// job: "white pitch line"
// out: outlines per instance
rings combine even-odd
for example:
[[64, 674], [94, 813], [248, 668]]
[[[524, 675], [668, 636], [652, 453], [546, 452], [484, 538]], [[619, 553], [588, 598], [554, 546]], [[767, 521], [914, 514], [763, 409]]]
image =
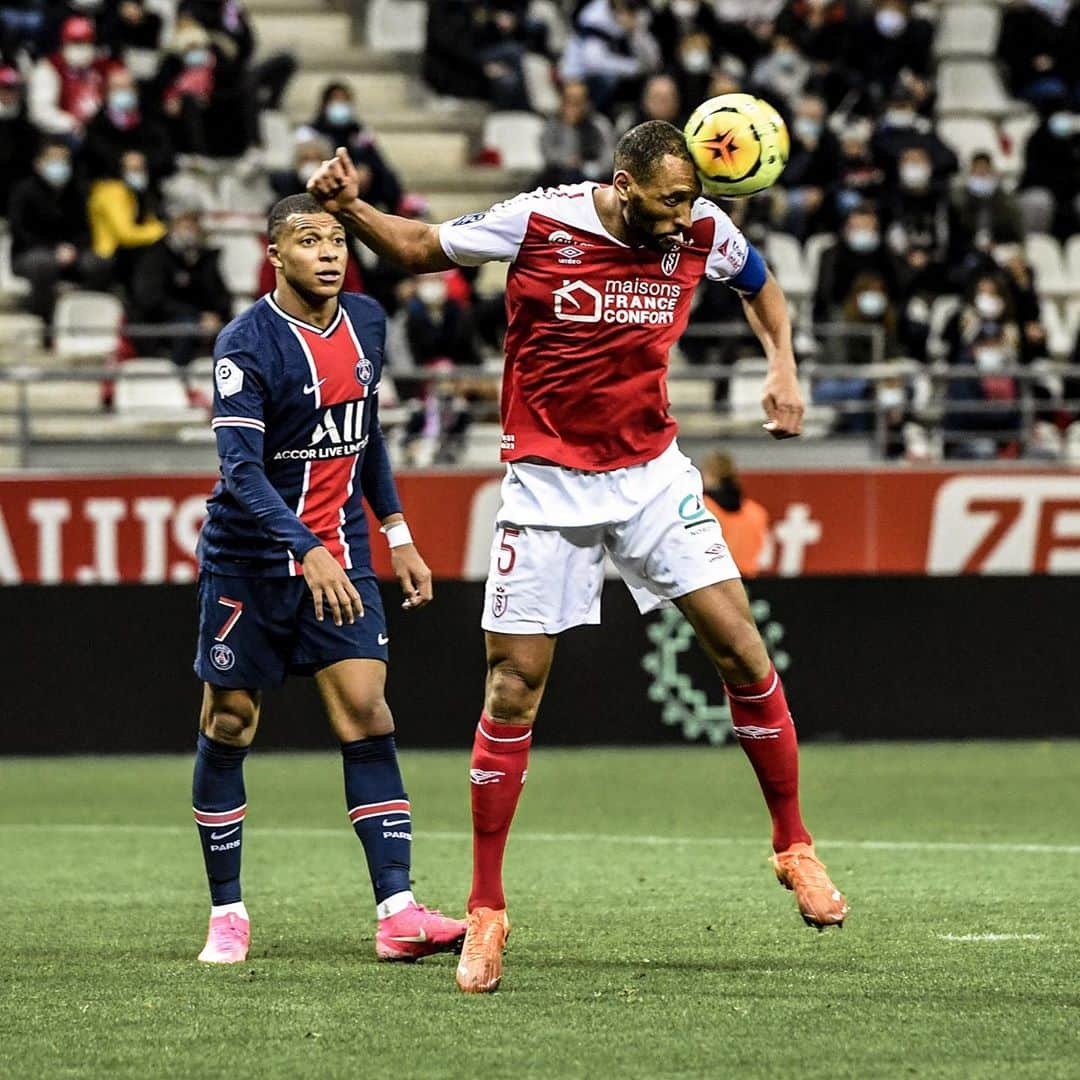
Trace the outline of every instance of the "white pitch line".
[[1032, 933], [1021, 934], [1013, 933], [983, 933], [979, 934], [973, 933], [958, 935], [949, 933], [935, 935], [941, 940], [953, 942], [972, 943], [978, 942], [985, 943], [994, 943], [1012, 941], [1035, 941], [1042, 940], [1045, 935]]
[[[1080, 845], [1037, 843], [855, 840], [823, 839], [818, 841], [823, 849], [842, 848], [861, 850], [966, 852], [1021, 854], [1080, 855]], [[548, 843], [579, 842], [615, 845], [648, 846], [751, 846], [767, 848], [768, 844], [760, 838], [738, 837], [696, 837], [632, 834], [613, 834], [574, 832], [537, 832], [522, 830], [513, 833], [515, 840]], [[188, 825], [150, 825], [115, 823], [0, 823], [0, 833], [26, 831], [93, 834], [117, 832], [175, 835], [189, 835], [193, 827]], [[347, 826], [339, 828], [292, 826], [254, 826], [248, 822], [248, 829], [261, 836], [272, 835], [285, 837], [340, 838], [351, 834]], [[472, 832], [456, 831], [418, 830], [417, 838], [452, 841], [471, 840]]]

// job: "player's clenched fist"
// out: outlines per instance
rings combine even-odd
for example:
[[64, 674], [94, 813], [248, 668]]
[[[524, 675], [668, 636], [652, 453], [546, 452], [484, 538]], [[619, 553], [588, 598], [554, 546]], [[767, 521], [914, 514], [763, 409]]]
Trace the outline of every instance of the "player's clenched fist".
[[324, 546], [317, 546], [306, 553], [302, 564], [304, 577], [313, 597], [316, 619], [322, 622], [328, 607], [336, 626], [342, 626], [344, 621], [353, 624], [357, 618], [363, 618], [364, 612], [361, 597], [341, 566]]
[[346, 148], [338, 147], [334, 157], [323, 162], [309, 180], [307, 186], [307, 191], [320, 201], [328, 212], [335, 213], [345, 208], [359, 197], [360, 178]]
[[403, 609], [410, 610], [424, 606], [433, 599], [433, 588], [431, 572], [414, 545], [409, 544], [391, 548], [391, 562], [393, 571], [399, 582], [405, 595], [405, 600], [402, 605]]
[[762, 406], [769, 420], [762, 426], [775, 438], [780, 439], [793, 437], [801, 434], [803, 417], [805, 409], [797, 379], [793, 373], [774, 372], [767, 376], [764, 384]]

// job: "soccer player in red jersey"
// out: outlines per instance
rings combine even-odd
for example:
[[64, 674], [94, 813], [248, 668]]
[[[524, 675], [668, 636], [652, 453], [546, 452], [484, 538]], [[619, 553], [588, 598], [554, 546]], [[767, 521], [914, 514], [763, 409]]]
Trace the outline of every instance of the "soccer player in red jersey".
[[799, 809], [797, 739], [781, 683], [750, 613], [747, 598], [717, 521], [704, 507], [701, 476], [678, 448], [665, 385], [668, 350], [686, 328], [693, 292], [703, 274], [734, 287], [769, 362], [762, 395], [766, 430], [778, 440], [800, 434], [804, 408], [798, 385], [786, 299], [758, 253], [718, 207], [701, 196], [701, 187], [680, 130], [653, 120], [629, 130], [616, 147], [612, 184], [583, 183], [530, 192], [452, 222], [432, 226], [379, 213], [359, 199], [355, 172], [342, 149], [313, 176], [308, 188], [338, 220], [378, 253], [420, 273], [495, 260], [508, 261], [506, 358], [502, 394], [502, 459], [507, 465], [491, 558], [483, 620], [488, 668], [485, 702], [475, 737], [471, 764], [474, 864], [468, 930], [456, 981], [465, 992], [488, 992], [498, 987], [508, 926], [501, 865], [510, 825], [525, 780], [532, 729], [561, 631], [599, 621], [604, 555], [610, 556], [643, 613], [672, 602], [684, 613], [725, 682], [737, 735], [757, 774], [772, 820], [773, 867], [780, 883], [793, 890], [804, 921], [817, 928], [842, 924], [849, 908], [818, 859]]

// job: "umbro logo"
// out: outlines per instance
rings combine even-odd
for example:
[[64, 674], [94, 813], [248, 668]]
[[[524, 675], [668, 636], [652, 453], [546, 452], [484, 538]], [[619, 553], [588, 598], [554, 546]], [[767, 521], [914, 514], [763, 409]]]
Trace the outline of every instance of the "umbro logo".
[[495, 783], [499, 782], [506, 774], [502, 771], [475, 769], [470, 769], [470, 780], [473, 784], [480, 785]]
[[316, 382], [315, 385], [305, 384], [303, 388], [303, 392], [305, 395], [314, 394], [317, 389], [326, 381], [325, 377]]
[[780, 737], [781, 729], [777, 728], [770, 728], [752, 725], [746, 726], [733, 726], [732, 730], [737, 737], [754, 740], [765, 739], [775, 739]]

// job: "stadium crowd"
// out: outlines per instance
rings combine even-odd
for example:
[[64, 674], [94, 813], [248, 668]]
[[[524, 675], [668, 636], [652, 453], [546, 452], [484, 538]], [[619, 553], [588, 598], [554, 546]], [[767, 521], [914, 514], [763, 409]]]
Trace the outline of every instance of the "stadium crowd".
[[[1003, 130], [993, 129], [999, 144], [958, 146], [941, 129], [935, 43], [940, 7], [901, 0], [547, 0], [445, 0], [429, 7], [423, 79], [438, 96], [482, 100], [494, 111], [534, 112], [543, 120], [519, 136], [534, 139], [538, 168], [520, 182], [547, 185], [607, 178], [615, 140], [634, 123], [653, 118], [680, 124], [705, 97], [739, 90], [765, 97], [786, 117], [792, 140], [790, 162], [774, 190], [724, 207], [772, 260], [793, 248], [811, 269], [812, 285], [798, 310], [800, 352], [826, 365], [862, 365], [876, 358], [902, 360], [895, 377], [822, 376], [813, 380], [813, 402], [836, 408], [835, 430], [862, 432], [885, 420], [891, 452], [917, 457], [933, 452], [920, 420], [921, 385], [911, 368], [965, 367], [965, 377], [943, 381], [943, 453], [953, 456], [1080, 453], [1079, 382], [1054, 374], [1038, 271], [1025, 257], [1025, 237], [1047, 233], [1063, 243], [1080, 233], [1080, 7], [1072, 0], [1015, 0], [1002, 14], [995, 55], [1006, 87], [1032, 121], [1026, 147], [1009, 147]], [[408, 216], [428, 213], [424, 196], [408, 191], [363, 120], [364, 106], [347, 83], [329, 82], [311, 106], [310, 121], [293, 132], [292, 167], [266, 169], [259, 112], [277, 107], [298, 62], [286, 52], [256, 60], [252, 19], [235, 0], [0, 0], [0, 213], [11, 233], [12, 271], [32, 283], [25, 304], [49, 326], [60, 282], [118, 293], [130, 323], [189, 325], [189, 334], [128, 342], [126, 354], [169, 355], [180, 365], [203, 352], [232, 309], [212, 236], [184, 178], [213, 161], [261, 184], [268, 201], [302, 190], [314, 167], [337, 145], [346, 145], [361, 171], [368, 200]], [[415, 383], [403, 444], [435, 439], [441, 461], [457, 458], [472, 414], [493, 396], [485, 380], [460, 377], [500, 346], [501, 302], [476, 290], [472, 270], [415, 280], [357, 250], [347, 286], [375, 294], [392, 316], [392, 367], [426, 371]], [[690, 364], [736, 361], [746, 342], [704, 334], [685, 337], [681, 350]], [[721, 286], [705, 282], [692, 319], [697, 326], [742, 318], [738, 298]], [[1021, 440], [1021, 403], [1031, 399], [1038, 421]], [[999, 165], [1005, 151], [1019, 155], [1020, 169], [1006, 176]], [[273, 278], [268, 263], [248, 295], [264, 291]], [[1080, 363], [1080, 339], [1055, 357]], [[819, 324], [842, 324], [855, 332], [817, 335]], [[490, 147], [477, 160], [499, 163]]]

